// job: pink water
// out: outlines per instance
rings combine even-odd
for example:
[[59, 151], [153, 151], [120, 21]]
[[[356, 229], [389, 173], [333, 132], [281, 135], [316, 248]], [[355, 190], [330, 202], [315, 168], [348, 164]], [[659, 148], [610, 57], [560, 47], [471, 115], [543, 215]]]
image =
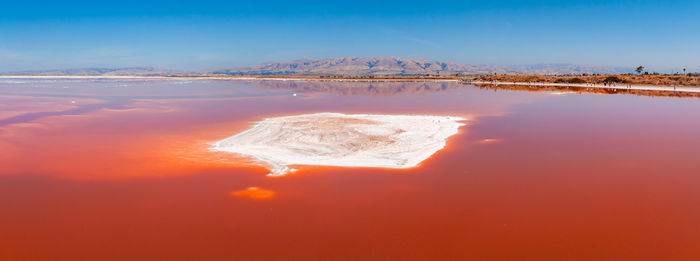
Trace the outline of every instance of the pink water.
[[[497, 91], [452, 83], [364, 83], [244, 82], [192, 80], [0, 80], [0, 260], [475, 260], [700, 260], [700, 99], [592, 94], [551, 95], [547, 92]], [[208, 151], [208, 143], [236, 134], [264, 117], [323, 112], [452, 115], [470, 118], [467, 126], [449, 140], [447, 147], [416, 168], [405, 170], [303, 166], [294, 175], [278, 178], [266, 177], [267, 170], [242, 157]]]

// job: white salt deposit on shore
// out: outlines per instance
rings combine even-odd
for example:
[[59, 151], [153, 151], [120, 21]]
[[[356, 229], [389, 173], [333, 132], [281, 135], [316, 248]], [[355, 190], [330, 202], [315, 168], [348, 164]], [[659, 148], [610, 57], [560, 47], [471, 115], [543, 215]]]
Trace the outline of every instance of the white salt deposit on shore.
[[290, 165], [306, 165], [360, 167], [407, 168], [414, 167], [445, 146], [447, 138], [457, 133], [462, 121], [466, 119], [460, 117], [442, 116], [386, 115], [326, 113], [318, 113], [265, 119], [253, 127], [243, 132], [215, 143], [212, 150], [230, 152], [253, 157], [266, 165], [271, 171], [270, 175], [284, 175], [294, 170], [289, 168]]

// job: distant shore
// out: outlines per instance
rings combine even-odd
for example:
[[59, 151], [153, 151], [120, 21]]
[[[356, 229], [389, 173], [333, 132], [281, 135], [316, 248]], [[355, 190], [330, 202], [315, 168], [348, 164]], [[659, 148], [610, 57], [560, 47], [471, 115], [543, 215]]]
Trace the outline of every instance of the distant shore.
[[465, 84], [481, 85], [485, 84], [526, 86], [533, 87], [546, 87], [550, 86], [596, 88], [664, 91], [687, 92], [700, 92], [700, 76], [680, 75], [603, 75], [581, 76], [513, 75], [484, 75], [462, 76], [335, 76], [313, 75], [0, 75], [0, 79], [30, 79], [34, 78], [41, 79], [212, 79], [235, 80], [271, 80], [334, 81], [369, 82], [459, 82]]
[[341, 76], [337, 77], [333, 76], [301, 75], [211, 75], [0, 75], [0, 79], [5, 78], [37, 78], [60, 79], [75, 79], [86, 78], [95, 79], [104, 78], [108, 79], [111, 78], [120, 79], [139, 78], [146, 79], [153, 78], [198, 79], [226, 79], [249, 80], [309, 80], [332, 81], [361, 81], [365, 82], [374, 81], [408, 81], [412, 82], [421, 81], [448, 81], [457, 82], [464, 78], [460, 76]]
[[641, 75], [620, 74], [616, 75], [562, 75], [558, 76], [542, 75], [482, 75], [470, 78], [472, 80], [490, 82], [496, 81], [501, 82], [510, 82], [536, 84], [544, 83], [553, 84], [573, 84], [615, 86], [623, 85], [656, 86], [689, 86], [700, 87], [700, 75]]
[[700, 87], [696, 86], [686, 86], [652, 85], [625, 84], [609, 83], [604, 84], [596, 83], [586, 83], [582, 84], [568, 83], [558, 83], [536, 82], [529, 83], [527, 82], [511, 82], [489, 81], [466, 81], [463, 83], [477, 85], [477, 86], [490, 85], [497, 87], [510, 86], [518, 86], [525, 87], [546, 89], [546, 87], [561, 87], [582, 88], [601, 89], [624, 90], [640, 90], [657, 91], [680, 92], [687, 92], [700, 93]]

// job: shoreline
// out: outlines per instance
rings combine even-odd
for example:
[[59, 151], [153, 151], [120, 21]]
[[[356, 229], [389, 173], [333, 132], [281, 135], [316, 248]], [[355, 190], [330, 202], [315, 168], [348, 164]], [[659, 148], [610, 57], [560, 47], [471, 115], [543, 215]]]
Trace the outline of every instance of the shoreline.
[[530, 87], [534, 88], [539, 87], [563, 87], [586, 88], [604, 89], [627, 90], [657, 91], [676, 92], [683, 92], [700, 93], [700, 87], [690, 86], [676, 86], [654, 85], [634, 85], [622, 84], [614, 85], [592, 84], [559, 83], [552, 83], [540, 82], [536, 83], [518, 82], [481, 81], [464, 81], [463, 84], [478, 85], [507, 86], [513, 86]]
[[332, 82], [459, 82], [462, 80], [455, 78], [454, 79], [448, 78], [363, 78], [324, 78], [302, 77], [286, 77], [248, 76], [162, 76], [158, 75], [150, 76], [113, 76], [109, 75], [103, 76], [94, 76], [90, 75], [82, 76], [66, 76], [58, 75], [54, 76], [34, 75], [27, 76], [11, 75], [0, 75], [0, 79], [180, 79], [184, 80], [197, 79], [224, 80], [252, 80], [293, 81], [309, 81]]
[[166, 75], [0, 75], [0, 79], [154, 79], [211, 80], [234, 80], [267, 81], [307, 81], [330, 82], [453, 82], [468, 85], [503, 85], [533, 87], [566, 87], [629, 90], [680, 92], [700, 93], [700, 86], [676, 85], [659, 85], [616, 83], [606, 85], [599, 83], [576, 83], [554, 82], [532, 82], [510, 81], [502, 81], [466, 80], [460, 77], [452, 76], [384, 76], [360, 78], [346, 77], [333, 77], [325, 78], [321, 76], [257, 76], [253, 75], [247, 76], [209, 76], [205, 75], [201, 76], [194, 75], [190, 76]]

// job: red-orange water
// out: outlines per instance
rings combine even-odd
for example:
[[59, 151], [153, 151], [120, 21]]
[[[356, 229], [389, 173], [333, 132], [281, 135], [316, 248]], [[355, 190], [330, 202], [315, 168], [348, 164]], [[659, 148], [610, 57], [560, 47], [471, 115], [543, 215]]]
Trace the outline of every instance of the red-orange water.
[[[700, 99], [588, 94], [558, 96], [541, 93], [487, 90], [452, 84], [425, 84], [422, 92], [405, 92], [406, 84], [384, 87], [382, 96], [357, 95], [353, 96], [305, 92], [303, 86], [290, 84], [288, 90], [224, 81], [96, 81], [33, 81], [0, 83], [0, 232], [0, 260], [699, 260], [700, 252]], [[466, 116], [471, 120], [446, 146], [416, 169], [402, 170], [302, 166], [296, 174], [280, 178], [266, 177], [267, 170], [232, 155], [210, 152], [207, 143], [236, 134], [261, 118], [324, 111], [351, 113], [429, 114]], [[371, 86], [357, 85], [369, 94], [378, 94]]]

